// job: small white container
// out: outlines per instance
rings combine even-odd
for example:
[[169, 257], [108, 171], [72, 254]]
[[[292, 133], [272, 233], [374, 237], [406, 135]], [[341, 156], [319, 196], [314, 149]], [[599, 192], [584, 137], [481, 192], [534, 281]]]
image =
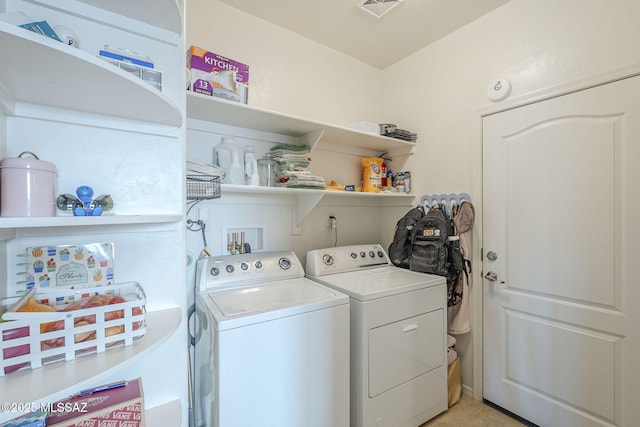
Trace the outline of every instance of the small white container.
[[274, 187], [275, 183], [274, 160], [265, 157], [257, 160], [257, 166], [259, 177], [259, 185], [262, 186]]
[[[6, 158], [0, 161], [0, 216], [7, 217], [40, 217], [55, 216], [56, 200], [56, 166], [52, 163], [40, 160], [32, 152], [23, 152], [16, 158]], [[25, 157], [27, 155], [33, 156], [33, 158]]]
[[244, 160], [245, 180], [245, 184], [248, 185], [259, 186], [259, 176], [258, 172], [257, 159], [255, 153], [255, 148], [252, 146], [245, 146], [244, 151]]

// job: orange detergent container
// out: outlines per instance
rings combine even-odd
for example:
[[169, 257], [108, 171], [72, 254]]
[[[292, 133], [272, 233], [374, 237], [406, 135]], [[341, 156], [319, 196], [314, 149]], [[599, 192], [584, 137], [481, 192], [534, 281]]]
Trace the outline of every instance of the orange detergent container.
[[383, 159], [378, 157], [362, 158], [362, 192], [373, 192], [375, 193], [380, 192], [381, 188], [382, 174], [382, 167]]

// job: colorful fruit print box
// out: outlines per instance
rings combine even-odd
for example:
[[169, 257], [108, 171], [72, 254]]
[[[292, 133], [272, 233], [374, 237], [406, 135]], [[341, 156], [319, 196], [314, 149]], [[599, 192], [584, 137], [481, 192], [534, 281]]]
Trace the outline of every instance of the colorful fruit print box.
[[25, 260], [25, 280], [18, 284], [25, 286], [25, 291], [34, 287], [47, 288], [80, 288], [110, 285], [114, 283], [114, 250], [113, 243], [92, 243], [81, 245], [70, 245], [31, 247], [26, 249]]

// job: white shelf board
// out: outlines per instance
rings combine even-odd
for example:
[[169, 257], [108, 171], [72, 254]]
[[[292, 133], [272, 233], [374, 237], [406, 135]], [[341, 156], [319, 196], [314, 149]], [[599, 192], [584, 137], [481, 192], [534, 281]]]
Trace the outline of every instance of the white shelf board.
[[86, 226], [109, 225], [143, 224], [160, 223], [168, 223], [182, 221], [182, 215], [102, 215], [100, 216], [67, 216], [45, 217], [0, 217], [0, 229], [34, 228], [49, 227], [73, 227]]
[[264, 194], [287, 195], [299, 196], [304, 195], [317, 195], [343, 197], [354, 197], [390, 199], [392, 198], [403, 199], [401, 198], [413, 199], [415, 195], [411, 194], [392, 192], [381, 192], [377, 193], [369, 192], [357, 192], [343, 191], [297, 188], [275, 187], [245, 185], [227, 184], [221, 184], [221, 195], [224, 196], [225, 192], [230, 193], [245, 193]]
[[175, 400], [155, 407], [146, 409], [145, 414], [145, 423], [147, 426], [160, 427], [176, 427], [181, 425], [182, 406], [180, 400]]
[[102, 353], [81, 356], [71, 361], [60, 361], [45, 365], [37, 369], [25, 369], [0, 377], [0, 402], [38, 402], [52, 395], [70, 395], [99, 382], [117, 370], [122, 369], [144, 356], [151, 357], [152, 351], [175, 332], [181, 323], [181, 309], [177, 307], [147, 313], [147, 329], [143, 338], [129, 346], [123, 346], [110, 349]]
[[222, 99], [192, 92], [187, 93], [187, 117], [194, 119], [212, 122], [297, 137], [303, 137], [309, 135], [316, 135], [322, 131], [320, 145], [324, 142], [329, 142], [356, 148], [381, 152], [411, 152], [415, 146], [414, 143], [339, 126], [314, 121]]
[[[0, 62], [0, 88], [4, 93], [2, 98], [8, 98], [15, 103], [26, 103], [124, 118], [181, 127], [184, 118], [179, 108], [159, 90], [107, 62], [78, 49], [8, 23], [0, 21], [0, 50], [4, 59]], [[44, 67], [34, 66], [25, 67], [21, 59], [27, 52], [30, 58], [35, 58]], [[11, 109], [11, 105], [5, 100], [5, 110]]]
[[413, 194], [384, 192], [377, 193], [367, 192], [354, 192], [327, 190], [296, 188], [272, 187], [228, 184], [221, 184], [221, 195], [223, 198], [225, 194], [252, 194], [275, 195], [282, 195], [291, 196], [296, 198], [296, 224], [300, 225], [317, 204], [325, 197], [345, 197], [350, 199], [365, 198], [374, 198], [379, 200], [383, 203], [389, 202], [410, 205], [415, 197]]

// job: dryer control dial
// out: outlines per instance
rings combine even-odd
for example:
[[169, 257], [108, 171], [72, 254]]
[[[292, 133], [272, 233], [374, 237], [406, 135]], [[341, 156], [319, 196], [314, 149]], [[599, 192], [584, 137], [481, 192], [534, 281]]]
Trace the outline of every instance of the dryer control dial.
[[375, 252], [373, 251], [369, 251], [369, 255], [371, 258], [375, 258]]
[[280, 258], [279, 263], [280, 268], [284, 270], [288, 270], [291, 266], [291, 262], [289, 258], [283, 257], [284, 258]]
[[355, 252], [351, 252], [350, 256], [351, 256], [352, 259], [356, 259], [357, 258], [357, 254]]
[[262, 261], [258, 260], [259, 261], [256, 261], [254, 265], [256, 269], [259, 269], [263, 267]]
[[240, 266], [243, 271], [247, 271], [249, 268], [249, 264], [245, 262], [242, 262], [240, 265]]
[[325, 265], [329, 265], [327, 266], [333, 265], [334, 261], [334, 259], [332, 255], [328, 254], [324, 254], [322, 258], [323, 261]]
[[227, 266], [226, 264], [225, 270], [229, 273], [233, 273], [235, 269], [233, 265], [229, 264]]
[[213, 267], [212, 269], [211, 267], [210, 274], [213, 276], [217, 276], [220, 272], [219, 268], [215, 267]]

